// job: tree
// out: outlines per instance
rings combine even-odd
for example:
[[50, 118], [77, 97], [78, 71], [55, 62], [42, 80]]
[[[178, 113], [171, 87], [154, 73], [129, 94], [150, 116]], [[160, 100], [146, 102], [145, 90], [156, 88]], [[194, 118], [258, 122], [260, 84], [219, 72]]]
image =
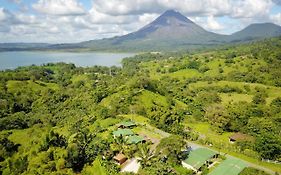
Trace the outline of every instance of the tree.
[[229, 125], [230, 117], [228, 111], [222, 105], [218, 104], [214, 104], [208, 107], [207, 108], [205, 112], [205, 118], [208, 119], [208, 120], [215, 129], [217, 132], [221, 132], [227, 129], [228, 123]]
[[100, 138], [96, 137], [96, 135], [91, 133], [86, 129], [82, 129], [75, 134], [71, 136], [70, 143], [68, 144], [67, 151], [66, 163], [66, 167], [72, 168], [75, 172], [81, 172], [85, 164], [90, 163], [95, 159], [95, 157], [101, 153], [109, 146], [107, 142], [105, 142]]
[[214, 103], [220, 103], [221, 101], [221, 99], [219, 95], [217, 94], [219, 93], [213, 92], [206, 92], [202, 91], [204, 92], [199, 92], [196, 98], [198, 102], [204, 106]]
[[273, 160], [277, 160], [280, 161], [281, 159], [281, 138], [277, 135], [275, 135], [271, 133], [262, 133], [262, 134], [258, 136], [256, 141], [255, 148], [257, 152], [259, 152], [262, 158]]
[[266, 102], [266, 96], [265, 95], [261, 93], [257, 93], [253, 98], [253, 101], [251, 101], [255, 104], [265, 104]]
[[248, 132], [252, 134], [253, 135], [259, 135], [263, 133], [271, 133], [273, 134], [278, 131], [275, 123], [271, 120], [267, 118], [261, 117], [263, 118], [257, 117], [253, 117], [248, 120], [247, 128]]
[[8, 139], [8, 135], [3, 135], [2, 137], [1, 135], [0, 142], [0, 163], [2, 159], [3, 160], [8, 157], [11, 157], [14, 153], [18, 151], [18, 146], [19, 148], [20, 144], [16, 144]]
[[156, 149], [156, 154], [162, 158], [167, 159], [168, 162], [174, 164], [180, 164], [181, 160], [182, 160], [186, 157], [183, 156], [182, 149], [187, 147], [187, 143], [186, 142], [181, 136], [176, 135], [172, 135], [170, 136], [165, 138], [161, 140], [159, 144]]
[[200, 62], [196, 61], [192, 61], [188, 63], [190, 64], [187, 65], [187, 68], [192, 69], [197, 69], [198, 70], [200, 66]]
[[41, 150], [48, 150], [50, 146], [57, 147], [65, 147], [67, 146], [67, 142], [65, 138], [63, 137], [65, 136], [60, 135], [52, 130], [46, 135], [46, 136], [44, 141], [41, 147]]
[[8, 175], [8, 174], [13, 175], [21, 174], [27, 170], [29, 162], [28, 161], [28, 156], [26, 155], [24, 156], [16, 157], [8, 160], [7, 167], [8, 168], [4, 169], [3, 174], [7, 174]]
[[154, 154], [149, 148], [148, 144], [139, 144], [138, 147], [139, 149], [138, 156], [141, 158], [138, 160], [142, 166], [143, 167], [150, 166], [152, 165], [152, 161], [155, 156]]
[[117, 137], [117, 135], [114, 139], [114, 141], [110, 146], [114, 153], [115, 152], [119, 152], [123, 153], [125, 148], [126, 142], [125, 144], [125, 139], [121, 136]]

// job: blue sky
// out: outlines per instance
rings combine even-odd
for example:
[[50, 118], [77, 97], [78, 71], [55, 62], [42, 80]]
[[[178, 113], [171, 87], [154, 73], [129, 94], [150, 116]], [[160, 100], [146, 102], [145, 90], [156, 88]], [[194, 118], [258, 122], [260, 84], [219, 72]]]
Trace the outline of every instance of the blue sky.
[[252, 23], [270, 22], [281, 25], [281, 0], [133, 0], [37, 0], [0, 0], [0, 38], [1, 42], [45, 42], [54, 43], [75, 42], [121, 35], [137, 30], [152, 21], [158, 16], [166, 10], [171, 9], [177, 10], [207, 30], [218, 33], [225, 34], [230, 34], [242, 29]]

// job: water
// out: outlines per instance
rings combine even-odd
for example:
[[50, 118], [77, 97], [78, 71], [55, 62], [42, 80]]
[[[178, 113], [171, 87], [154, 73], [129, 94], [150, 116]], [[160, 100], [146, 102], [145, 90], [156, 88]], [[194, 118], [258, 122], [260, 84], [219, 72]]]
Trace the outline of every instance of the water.
[[77, 66], [88, 67], [96, 65], [105, 66], [121, 66], [121, 62], [123, 58], [128, 57], [136, 55], [132, 53], [106, 53], [88, 52], [84, 53], [62, 52], [35, 52], [19, 51], [21, 52], [15, 51], [17, 52], [0, 52], [0, 70], [10, 69], [14, 69], [20, 66], [28, 66], [33, 64], [36, 65], [41, 65], [45, 63], [54, 63], [58, 62], [73, 63]]

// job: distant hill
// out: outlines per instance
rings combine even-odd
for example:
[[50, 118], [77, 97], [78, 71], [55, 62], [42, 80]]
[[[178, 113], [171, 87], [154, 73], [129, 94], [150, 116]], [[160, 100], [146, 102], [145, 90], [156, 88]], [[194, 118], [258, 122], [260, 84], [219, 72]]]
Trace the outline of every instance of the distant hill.
[[47, 49], [50, 44], [44, 43], [0, 43], [0, 51], [11, 51], [18, 50], [16, 51], [21, 50], [32, 50], [43, 49], [43, 48]]
[[235, 33], [229, 36], [228, 39], [230, 41], [243, 41], [259, 39], [271, 37], [281, 36], [281, 27], [278, 25], [271, 23], [259, 23], [257, 24], [252, 24], [248, 26], [242, 30]]
[[[279, 36], [281, 35], [281, 26], [269, 23], [252, 24], [242, 30], [231, 35], [222, 35], [207, 31], [180, 13], [173, 10], [168, 10], [161, 15], [149, 24], [136, 31], [126, 35], [98, 40], [92, 40], [79, 43], [67, 44], [42, 44], [35, 46], [32, 44], [20, 45], [14, 44], [14, 47], [9, 45], [9, 50], [39, 49], [43, 50], [48, 49], [56, 50], [61, 49], [80, 50], [103, 51], [157, 51], [189, 49], [219, 45], [227, 43], [244, 42], [265, 38]], [[0, 44], [0, 51], [7, 49], [4, 44]]]

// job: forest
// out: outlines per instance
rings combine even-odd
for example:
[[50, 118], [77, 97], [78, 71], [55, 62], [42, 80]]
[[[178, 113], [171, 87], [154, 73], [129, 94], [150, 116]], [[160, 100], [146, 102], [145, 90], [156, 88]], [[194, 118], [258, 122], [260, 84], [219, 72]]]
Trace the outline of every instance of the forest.
[[[123, 60], [122, 67], [107, 67], [97, 66], [81, 68], [73, 64], [59, 63], [50, 63], [39, 66], [20, 67], [14, 70], [0, 71], [0, 175], [23, 174], [94, 174], [99, 175], [110, 174], [131, 174], [120, 172], [121, 168], [114, 160], [114, 156], [120, 152], [129, 158], [138, 157], [138, 162], [142, 165], [137, 174], [143, 175], [180, 174], [194, 174], [191, 170], [182, 167], [181, 163], [188, 155], [181, 150], [188, 147], [190, 143], [196, 143], [239, 158], [270, 170], [276, 174], [281, 173], [281, 37], [254, 42], [188, 52], [152, 53], [144, 53]], [[147, 136], [150, 140], [144, 143], [130, 144], [122, 137], [114, 137], [112, 133], [116, 130], [119, 122], [134, 121], [137, 125], [132, 130], [135, 134]], [[269, 174], [256, 167], [250, 166], [242, 171], [240, 175]], [[233, 143], [229, 143], [229, 137], [236, 133], [242, 133], [249, 138]], [[207, 174], [213, 170], [207, 168], [202, 170], [202, 174]]]

